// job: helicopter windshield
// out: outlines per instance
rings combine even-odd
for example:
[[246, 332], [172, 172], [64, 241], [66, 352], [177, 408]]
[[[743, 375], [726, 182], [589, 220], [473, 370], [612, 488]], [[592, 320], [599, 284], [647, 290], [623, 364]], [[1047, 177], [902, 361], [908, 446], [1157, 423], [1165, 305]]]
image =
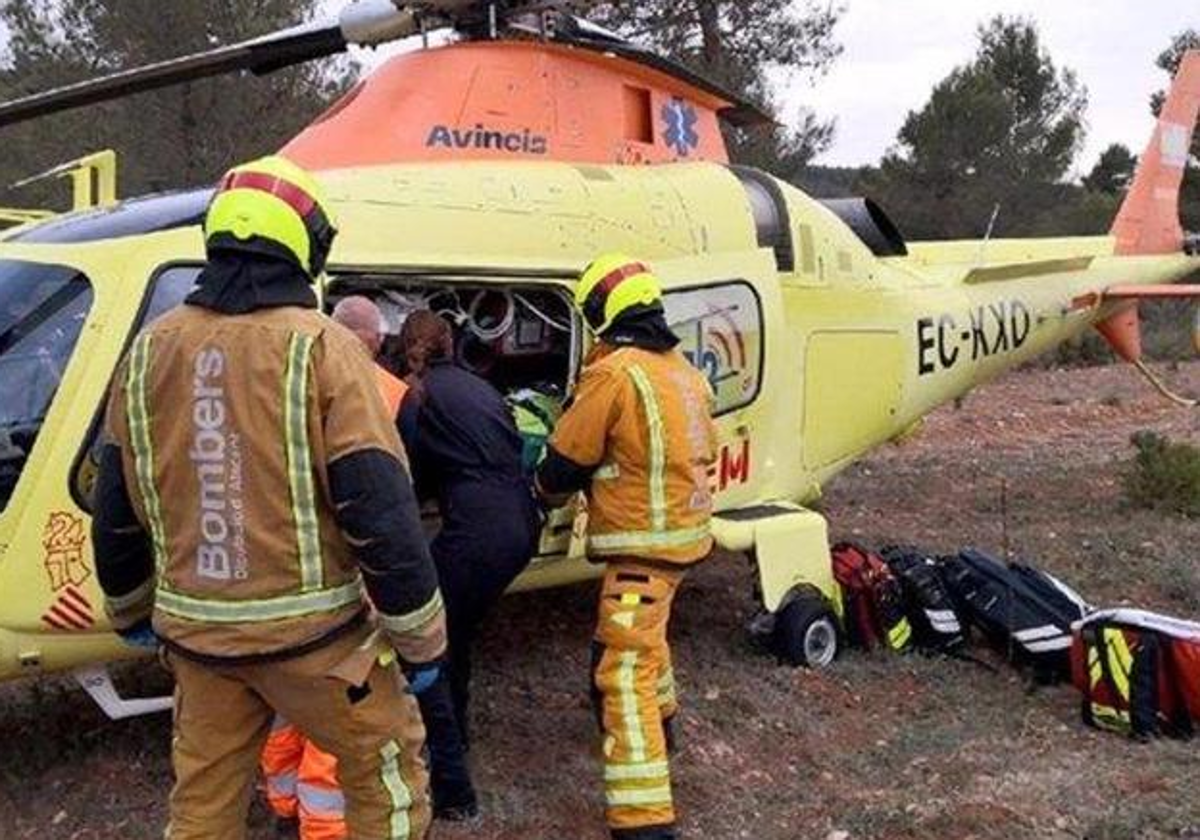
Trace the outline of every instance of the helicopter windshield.
[[71, 356], [93, 299], [91, 284], [84, 275], [68, 267], [0, 260], [0, 511], [6, 507], [32, 449]]

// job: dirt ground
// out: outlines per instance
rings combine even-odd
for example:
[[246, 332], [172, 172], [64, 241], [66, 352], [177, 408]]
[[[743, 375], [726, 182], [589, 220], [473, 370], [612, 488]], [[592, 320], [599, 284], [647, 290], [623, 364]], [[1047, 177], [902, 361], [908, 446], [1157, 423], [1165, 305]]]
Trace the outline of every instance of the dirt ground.
[[[1079, 721], [1078, 698], [1070, 687], [1033, 689], [1022, 675], [1006, 668], [995, 674], [968, 662], [848, 653], [824, 674], [784, 669], [755, 649], [743, 628], [753, 612], [750, 569], [744, 559], [727, 555], [694, 573], [681, 593], [672, 629], [677, 670], [683, 694], [681, 751], [673, 764], [683, 837], [715, 840], [816, 838], [1114, 840], [1200, 838], [1200, 757], [1195, 743], [1135, 743], [1086, 730]], [[867, 458], [833, 483], [823, 504], [836, 538], [913, 543], [943, 552], [970, 545], [999, 554], [1005, 547], [1059, 574], [1099, 605], [1133, 604], [1200, 618], [1200, 524], [1126, 508], [1119, 479], [1132, 453], [1129, 435], [1144, 428], [1200, 442], [1200, 415], [1161, 402], [1126, 368], [1017, 373], [932, 416], [920, 438]], [[586, 588], [510, 597], [493, 620], [478, 660], [473, 757], [486, 815], [475, 825], [437, 832], [439, 840], [597, 840], [604, 837], [585, 677], [594, 592]], [[111, 724], [65, 680], [0, 687], [0, 837], [75, 840], [160, 837], [170, 776], [166, 717]], [[1165, 372], [1180, 390], [1200, 393], [1200, 363]], [[164, 678], [148, 665], [123, 675], [145, 689], [165, 687]], [[264, 813], [252, 813], [253, 840], [274, 836]]]

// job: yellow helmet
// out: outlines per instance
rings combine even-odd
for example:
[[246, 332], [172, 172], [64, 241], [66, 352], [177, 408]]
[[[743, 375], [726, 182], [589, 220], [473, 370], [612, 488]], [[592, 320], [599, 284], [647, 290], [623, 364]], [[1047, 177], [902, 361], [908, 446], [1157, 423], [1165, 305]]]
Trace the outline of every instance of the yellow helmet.
[[602, 335], [624, 314], [640, 306], [651, 307], [662, 302], [662, 293], [660, 283], [647, 265], [622, 254], [610, 254], [601, 257], [590, 264], [582, 273], [576, 287], [575, 302], [589, 324], [598, 335]]
[[204, 227], [206, 244], [208, 250], [234, 250], [283, 258], [293, 262], [312, 278], [319, 276], [323, 270], [337, 232], [326, 210], [319, 185], [310, 174], [283, 157], [270, 156], [236, 167], [224, 176], [208, 209]]

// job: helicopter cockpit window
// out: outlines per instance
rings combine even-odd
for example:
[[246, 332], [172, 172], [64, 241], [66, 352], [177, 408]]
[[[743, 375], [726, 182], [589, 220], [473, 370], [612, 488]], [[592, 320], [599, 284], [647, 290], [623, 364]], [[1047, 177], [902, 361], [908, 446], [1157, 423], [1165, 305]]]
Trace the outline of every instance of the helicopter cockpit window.
[[7, 506], [36, 440], [76, 344], [93, 300], [92, 286], [85, 276], [70, 268], [13, 261], [0, 261], [0, 511]]
[[669, 324], [681, 340], [680, 351], [708, 378], [716, 397], [714, 414], [721, 415], [749, 405], [756, 399], [761, 388], [764, 350], [762, 309], [758, 295], [752, 287], [741, 281], [667, 293], [664, 300]]

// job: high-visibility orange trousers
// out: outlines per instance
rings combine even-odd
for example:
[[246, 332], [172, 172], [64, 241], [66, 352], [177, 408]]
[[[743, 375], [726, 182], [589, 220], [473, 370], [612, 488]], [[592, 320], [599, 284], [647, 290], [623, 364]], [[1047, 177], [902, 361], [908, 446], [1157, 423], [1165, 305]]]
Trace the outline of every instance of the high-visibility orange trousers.
[[630, 562], [609, 562], [603, 581], [594, 649], [593, 682], [601, 727], [607, 821], [610, 828], [617, 831], [673, 825], [675, 820], [664, 721], [674, 716], [677, 706], [667, 633], [672, 603], [684, 573]]
[[337, 761], [335, 757], [321, 750], [286, 719], [277, 717], [262, 753], [261, 763], [265, 779], [268, 804], [276, 815], [282, 818], [294, 818], [298, 820], [300, 840], [345, 840], [348, 832], [345, 822], [345, 801], [337, 778]]
[[345, 796], [345, 819], [351, 840], [423, 840], [430, 824], [427, 776], [420, 754], [425, 735], [416, 701], [408, 692], [397, 664], [380, 664], [378, 644], [369, 643], [365, 628], [312, 653], [289, 660], [253, 665], [216, 667], [195, 663], [174, 653], [168, 657], [176, 678], [173, 754], [176, 783], [171, 795], [167, 840], [245, 840], [246, 816], [261, 752], [277, 711], [338, 760], [337, 774]]

